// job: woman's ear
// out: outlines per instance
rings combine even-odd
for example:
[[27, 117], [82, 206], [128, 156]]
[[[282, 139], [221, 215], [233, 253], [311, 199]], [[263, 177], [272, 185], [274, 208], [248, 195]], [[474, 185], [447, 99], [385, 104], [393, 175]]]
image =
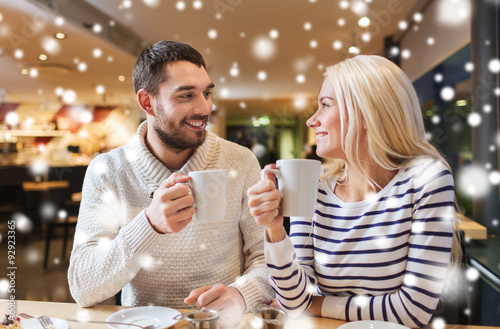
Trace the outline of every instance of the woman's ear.
[[137, 93], [137, 101], [142, 110], [147, 114], [151, 116], [154, 116], [153, 100], [151, 95], [145, 90], [144, 89], [140, 89]]

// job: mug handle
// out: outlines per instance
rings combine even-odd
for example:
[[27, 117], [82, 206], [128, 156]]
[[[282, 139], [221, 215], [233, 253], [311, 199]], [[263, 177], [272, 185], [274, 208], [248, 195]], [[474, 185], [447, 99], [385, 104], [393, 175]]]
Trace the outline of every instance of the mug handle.
[[[276, 178], [277, 180], [278, 189], [281, 197], [282, 199], [283, 195], [281, 189], [280, 190], [279, 186], [283, 186], [282, 181], [282, 176], [280, 171], [278, 170], [280, 169], [273, 169], [265, 168], [261, 170], [261, 179], [263, 179], [265, 178], [265, 174], [268, 172], [272, 173]], [[281, 211], [280, 212], [281, 214]]]
[[[181, 184], [186, 185], [189, 189], [189, 190], [188, 194], [193, 196], [194, 199], [193, 189], [193, 185], [192, 182], [188, 182], [182, 183], [184, 182], [180, 182], [176, 184]], [[196, 204], [194, 200], [192, 206], [195, 210], [196, 208]]]
[[275, 175], [275, 176], [279, 181], [281, 178], [281, 174], [279, 170], [280, 169], [273, 169], [265, 168], [261, 170], [261, 179], [264, 179], [267, 172], [269, 172]]

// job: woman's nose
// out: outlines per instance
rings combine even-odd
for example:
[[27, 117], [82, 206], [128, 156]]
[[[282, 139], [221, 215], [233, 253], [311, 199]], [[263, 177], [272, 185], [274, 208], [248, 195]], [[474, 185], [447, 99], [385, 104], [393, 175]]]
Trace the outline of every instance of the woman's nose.
[[306, 125], [311, 128], [317, 126], [318, 126], [318, 122], [316, 116], [317, 112], [312, 115], [314, 116], [312, 116], [306, 121]]

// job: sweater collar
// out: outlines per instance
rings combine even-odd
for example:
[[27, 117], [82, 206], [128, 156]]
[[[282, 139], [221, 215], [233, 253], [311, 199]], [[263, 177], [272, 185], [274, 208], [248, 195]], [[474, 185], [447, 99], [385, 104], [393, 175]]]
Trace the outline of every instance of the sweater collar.
[[[137, 130], [137, 134], [134, 138], [126, 147], [127, 157], [139, 171], [150, 187], [151, 192], [157, 189], [163, 181], [172, 174], [172, 171], [169, 169], [151, 153], [146, 144], [145, 140], [147, 132], [147, 121], [143, 121]], [[203, 144], [195, 150], [193, 154], [178, 172], [186, 176], [190, 171], [199, 171], [209, 169], [214, 169], [216, 153], [215, 151], [218, 143], [218, 137], [213, 133], [207, 130], [207, 135]]]

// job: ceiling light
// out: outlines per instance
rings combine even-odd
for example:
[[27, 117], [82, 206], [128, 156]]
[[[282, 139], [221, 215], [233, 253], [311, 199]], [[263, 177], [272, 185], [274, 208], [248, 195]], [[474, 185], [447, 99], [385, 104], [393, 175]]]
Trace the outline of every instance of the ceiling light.
[[48, 60], [48, 56], [45, 54], [40, 54], [38, 57], [39, 60], [44, 61]]
[[365, 28], [369, 27], [371, 22], [369, 18], [367, 17], [361, 17], [363, 18], [359, 19], [358, 24], [361, 28]]
[[355, 46], [351, 46], [348, 50], [349, 53], [356, 55], [360, 53], [360, 49], [359, 48]]
[[117, 77], [118, 81], [122, 82], [126, 80], [126, 77], [122, 75], [121, 75]]
[[23, 75], [28, 75], [29, 74], [29, 70], [25, 68], [21, 69], [20, 73]]
[[58, 39], [62, 40], [66, 38], [66, 35], [63, 33], [61, 32], [59, 32], [55, 34], [54, 37]]

